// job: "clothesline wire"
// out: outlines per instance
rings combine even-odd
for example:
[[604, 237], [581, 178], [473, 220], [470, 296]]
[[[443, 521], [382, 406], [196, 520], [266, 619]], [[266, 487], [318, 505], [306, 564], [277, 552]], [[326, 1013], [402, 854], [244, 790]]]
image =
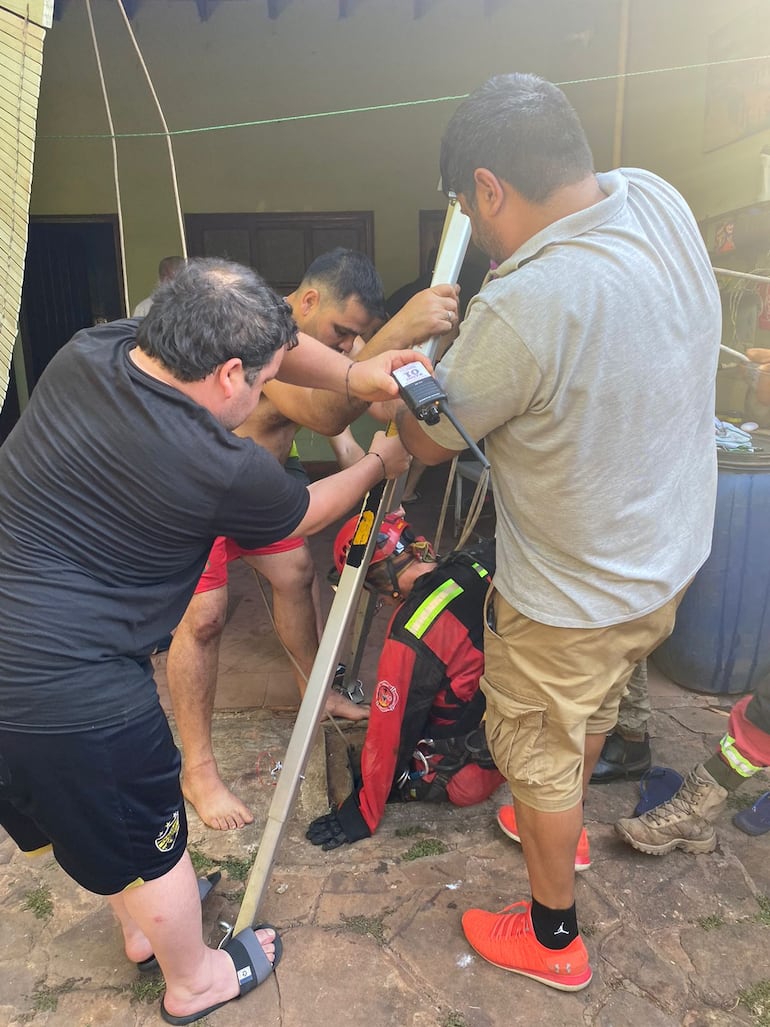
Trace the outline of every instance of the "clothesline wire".
[[[466, 98], [469, 93], [417, 99], [334, 110], [273, 117], [241, 122], [219, 124], [166, 131], [140, 132], [59, 134], [40, 136], [48, 140], [80, 139], [90, 140], [145, 138], [178, 136], [220, 131], [259, 127], [350, 115], [408, 108], [450, 102], [458, 102]], [[555, 83], [559, 87], [573, 86], [635, 78], [699, 70], [757, 61], [770, 60], [770, 53], [748, 57], [733, 58], [624, 73], [567, 80]]]

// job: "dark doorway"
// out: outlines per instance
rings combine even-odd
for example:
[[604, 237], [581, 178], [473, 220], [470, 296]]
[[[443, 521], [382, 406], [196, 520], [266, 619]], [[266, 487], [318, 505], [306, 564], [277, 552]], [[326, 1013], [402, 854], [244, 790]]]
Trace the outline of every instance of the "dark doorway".
[[[111, 216], [95, 218], [71, 217], [46, 218], [33, 216], [30, 221], [20, 318], [20, 328], [28, 388], [31, 392], [50, 359], [78, 330], [102, 320], [107, 321], [126, 316], [120, 285], [120, 268], [117, 241], [117, 220]], [[0, 441], [5, 439], [19, 416], [16, 382], [12, 376], [6, 402], [0, 415]]]
[[337, 211], [325, 212], [238, 214], [226, 213], [185, 215], [185, 225], [190, 256], [224, 257], [255, 268], [272, 287], [284, 295], [294, 290], [301, 280], [308, 265], [319, 255], [339, 246], [363, 252], [373, 260], [374, 255], [373, 228], [373, 211]]

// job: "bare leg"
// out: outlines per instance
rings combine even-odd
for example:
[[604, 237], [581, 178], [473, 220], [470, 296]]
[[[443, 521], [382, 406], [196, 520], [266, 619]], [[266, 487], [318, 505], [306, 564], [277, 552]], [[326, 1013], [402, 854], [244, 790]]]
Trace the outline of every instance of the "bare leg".
[[[516, 815], [533, 898], [551, 909], [568, 909], [574, 901], [575, 853], [583, 825], [582, 801], [570, 810], [556, 813], [544, 813], [515, 800]], [[583, 777], [583, 794], [585, 794], [591, 774], [600, 754], [606, 735], [586, 735]]]
[[[306, 543], [302, 548], [282, 553], [252, 555], [245, 558], [247, 563], [266, 577], [271, 584], [273, 596], [273, 615], [278, 635], [296, 662], [294, 670], [300, 695], [304, 697], [309, 676], [318, 650], [319, 639], [318, 624], [320, 617], [316, 603], [318, 596], [317, 583], [314, 597], [315, 569], [309, 549]], [[358, 705], [336, 692], [331, 692], [326, 703], [326, 712], [338, 717], [354, 721], [365, 719], [369, 713], [369, 706]]]
[[316, 638], [320, 641], [324, 628], [324, 623], [321, 609], [320, 588], [318, 578], [314, 568], [313, 579], [311, 589], [312, 599], [315, 612], [316, 628]]
[[124, 901], [124, 893], [120, 893], [107, 898], [119, 922], [123, 935], [125, 953], [129, 960], [137, 963], [149, 958], [153, 953], [152, 945], [148, 938], [129, 914]]
[[227, 587], [194, 595], [174, 636], [167, 661], [167, 679], [184, 758], [182, 782], [184, 796], [195, 808], [202, 820], [210, 827], [220, 830], [240, 828], [254, 820], [251, 812], [225, 785], [220, 776], [212, 748], [211, 728], [217, 677], [219, 647], [226, 616], [227, 602]]
[[419, 495], [417, 491], [417, 486], [427, 466], [417, 459], [413, 457], [404, 487], [402, 502], [408, 503], [417, 499]]
[[[144, 938], [143, 950], [147, 956], [154, 951], [167, 982], [164, 1004], [168, 1012], [177, 1016], [189, 1015], [239, 995], [239, 987], [233, 962], [226, 952], [206, 947], [202, 938], [201, 908], [196, 878], [189, 856], [186, 852], [177, 865], [162, 877], [109, 898], [110, 903], [121, 924], [128, 948], [128, 939]], [[257, 931], [257, 935], [268, 958], [274, 959], [274, 934], [270, 931]], [[135, 945], [129, 955], [133, 959], [139, 950]]]
[[515, 803], [517, 822], [528, 872], [532, 896], [540, 903], [552, 909], [568, 909], [574, 902], [575, 855], [583, 824], [582, 802], [567, 811], [552, 813], [538, 811], [516, 799]]

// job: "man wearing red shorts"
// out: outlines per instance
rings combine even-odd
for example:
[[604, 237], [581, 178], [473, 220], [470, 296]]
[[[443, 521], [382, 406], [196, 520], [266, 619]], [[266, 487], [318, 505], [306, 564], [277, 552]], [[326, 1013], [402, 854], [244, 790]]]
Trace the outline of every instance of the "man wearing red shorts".
[[[219, 538], [171, 645], [166, 671], [184, 756], [183, 791], [207, 826], [221, 830], [240, 828], [254, 819], [248, 807], [226, 787], [219, 774], [211, 742], [211, 722], [215, 695], [220, 641], [227, 615], [227, 563], [241, 557], [271, 583], [276, 631], [292, 658], [300, 696], [304, 694], [322, 630], [318, 585], [309, 546], [299, 537], [263, 548], [245, 551], [232, 540]], [[368, 339], [386, 318], [381, 280], [367, 256], [339, 248], [319, 257], [309, 266], [299, 287], [286, 298], [300, 330], [332, 348], [349, 354], [357, 337]], [[271, 452], [292, 476], [305, 473], [291, 451], [298, 424], [324, 435], [336, 435], [367, 409], [360, 401], [275, 381], [267, 384], [253, 414], [236, 431]], [[384, 349], [408, 347], [452, 328], [457, 313], [455, 288], [446, 286], [421, 293], [357, 353], [356, 360], [376, 355]], [[350, 720], [366, 718], [369, 710], [332, 691], [327, 701], [326, 712]]]

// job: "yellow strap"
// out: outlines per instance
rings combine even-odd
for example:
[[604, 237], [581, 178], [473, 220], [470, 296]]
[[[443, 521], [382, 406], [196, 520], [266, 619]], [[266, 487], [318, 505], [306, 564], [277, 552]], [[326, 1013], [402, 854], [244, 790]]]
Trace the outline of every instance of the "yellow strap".
[[720, 750], [723, 757], [730, 766], [736, 773], [745, 778], [753, 777], [762, 767], [754, 766], [737, 748], [735, 739], [726, 733], [720, 741]]
[[405, 629], [420, 639], [436, 618], [449, 604], [455, 598], [463, 593], [463, 589], [453, 579], [449, 579], [438, 587], [422, 602], [418, 608], [405, 624]]

